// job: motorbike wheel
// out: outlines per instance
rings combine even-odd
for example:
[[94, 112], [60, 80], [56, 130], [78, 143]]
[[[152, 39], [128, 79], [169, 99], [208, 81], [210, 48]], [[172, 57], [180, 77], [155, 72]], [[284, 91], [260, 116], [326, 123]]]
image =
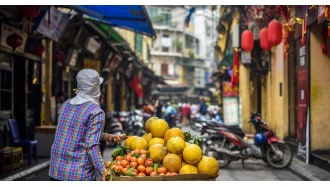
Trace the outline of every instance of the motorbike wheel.
[[291, 149], [289, 145], [288, 144], [280, 143], [272, 143], [271, 146], [273, 147], [269, 147], [266, 152], [266, 160], [269, 165], [275, 168], [281, 169], [279, 168], [285, 168], [289, 166], [292, 160], [293, 154]]
[[[216, 152], [210, 150], [210, 145], [208, 145], [204, 143], [202, 145], [202, 150], [203, 154], [205, 154], [207, 156], [211, 157], [216, 157], [216, 159], [219, 165], [219, 168], [225, 168], [229, 166], [231, 162], [231, 160], [226, 159], [225, 155], [223, 155], [220, 153], [219, 153], [215, 156], [215, 153], [218, 153]], [[224, 148], [228, 148], [228, 144], [226, 144], [225, 143]]]

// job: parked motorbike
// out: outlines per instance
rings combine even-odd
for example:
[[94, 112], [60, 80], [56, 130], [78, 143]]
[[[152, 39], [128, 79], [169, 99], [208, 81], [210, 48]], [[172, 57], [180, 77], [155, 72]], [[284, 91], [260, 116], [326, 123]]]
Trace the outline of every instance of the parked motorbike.
[[206, 117], [203, 115], [195, 114], [192, 118], [192, 124], [190, 126], [191, 129], [195, 131], [201, 132], [201, 131], [204, 125], [205, 126], [206, 126], [208, 121]]
[[141, 110], [136, 109], [136, 110], [130, 112], [130, 119], [129, 121], [128, 132], [126, 133], [131, 134], [137, 136], [141, 136], [145, 134], [143, 120], [143, 118]]
[[106, 115], [107, 118], [109, 122], [109, 126], [106, 128], [106, 132], [110, 134], [116, 135], [120, 135], [124, 133], [124, 131], [122, 125], [118, 120], [117, 117], [118, 119], [118, 113], [116, 112], [108, 112]]
[[123, 128], [123, 129], [126, 133], [128, 129], [128, 125], [130, 117], [130, 112], [126, 111], [120, 111], [118, 115], [118, 121], [122, 124]]
[[201, 146], [202, 146], [203, 154], [214, 157], [217, 159], [220, 167], [223, 168], [227, 167], [233, 161], [242, 160], [243, 165], [244, 167], [244, 160], [249, 158], [253, 158], [262, 159], [271, 166], [275, 168], [284, 168], [289, 166], [292, 160], [293, 153], [289, 145], [282, 141], [274, 135], [272, 131], [266, 124], [262, 119], [259, 113], [252, 113], [250, 123], [252, 123], [256, 131], [256, 135], [248, 135], [243, 133], [245, 137], [254, 137], [254, 143], [248, 143], [243, 140], [243, 134], [239, 135], [240, 132], [236, 129], [228, 127], [211, 125], [204, 125], [202, 131], [204, 136], [204, 140]]

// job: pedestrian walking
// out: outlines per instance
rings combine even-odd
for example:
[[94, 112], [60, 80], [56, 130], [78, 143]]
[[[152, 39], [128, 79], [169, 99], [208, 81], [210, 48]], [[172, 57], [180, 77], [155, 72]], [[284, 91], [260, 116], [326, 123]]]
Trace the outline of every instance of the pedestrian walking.
[[207, 106], [204, 99], [202, 97], [200, 100], [200, 110], [199, 111], [201, 115], [206, 115], [207, 111]]
[[183, 103], [182, 108], [183, 121], [183, 125], [186, 126], [188, 124], [189, 124], [188, 114], [189, 115], [191, 114], [191, 110], [189, 106], [185, 103]]
[[51, 148], [51, 153], [49, 174], [50, 180], [96, 180], [97, 173], [101, 176], [101, 180], [105, 180], [106, 169], [101, 156], [99, 145], [100, 140], [108, 141], [110, 143], [116, 143], [122, 141], [126, 136], [116, 136], [109, 134], [103, 132], [105, 116], [104, 112], [100, 106], [99, 100], [101, 92], [100, 87], [104, 79], [100, 77], [97, 71], [90, 69], [83, 69], [76, 75], [77, 85], [78, 89], [74, 98], [66, 100], [62, 105], [59, 111], [58, 123], [54, 142]]

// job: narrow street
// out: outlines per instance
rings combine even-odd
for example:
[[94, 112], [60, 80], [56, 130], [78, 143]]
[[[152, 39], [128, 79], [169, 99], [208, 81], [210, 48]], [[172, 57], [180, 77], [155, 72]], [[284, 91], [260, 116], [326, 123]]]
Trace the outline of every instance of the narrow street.
[[[305, 181], [298, 176], [294, 174], [288, 169], [275, 169], [269, 166], [261, 160], [245, 160], [245, 166], [243, 169], [241, 161], [232, 162], [229, 167], [224, 169], [220, 169], [220, 176], [215, 181]], [[48, 166], [47, 168], [37, 173], [23, 179], [23, 181], [48, 181]], [[104, 161], [112, 161], [111, 154], [115, 147], [107, 147], [104, 153], [103, 157]], [[192, 130], [188, 127], [182, 127], [182, 131], [186, 132], [190, 131], [192, 135], [196, 135], [199, 133]]]

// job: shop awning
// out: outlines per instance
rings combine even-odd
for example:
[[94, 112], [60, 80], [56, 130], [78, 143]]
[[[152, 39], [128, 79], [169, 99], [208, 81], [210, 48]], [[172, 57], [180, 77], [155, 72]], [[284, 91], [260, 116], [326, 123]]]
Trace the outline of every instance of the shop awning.
[[231, 67], [233, 63], [233, 61], [234, 53], [227, 53], [229, 54], [225, 54], [225, 55], [221, 62], [220, 61], [220, 66], [224, 66], [229, 67], [229, 66]]
[[84, 13], [96, 20], [110, 25], [119, 27], [123, 28], [142, 34], [152, 37], [156, 38], [156, 35], [151, 22], [147, 13], [143, 5], [71, 5], [69, 6], [81, 13]]

